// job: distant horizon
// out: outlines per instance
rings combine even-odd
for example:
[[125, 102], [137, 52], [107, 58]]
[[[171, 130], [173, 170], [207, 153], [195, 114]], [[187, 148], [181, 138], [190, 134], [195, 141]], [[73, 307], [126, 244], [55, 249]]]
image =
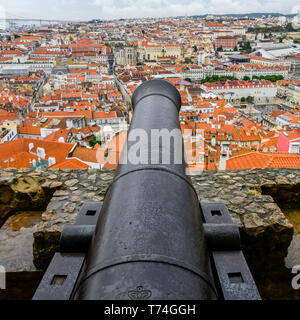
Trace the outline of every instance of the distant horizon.
[[294, 0], [278, 1], [266, 0], [254, 0], [250, 3], [246, 0], [187, 0], [107, 0], [88, 0], [86, 3], [79, 0], [50, 0], [46, 2], [42, 2], [39, 0], [25, 0], [21, 2], [18, 0], [11, 0], [8, 5], [6, 0], [0, 0], [0, 18], [15, 19], [67, 20], [72, 21], [108, 20], [131, 19], [142, 19], [147, 18], [151, 19], [183, 17], [186, 16], [200, 16], [211, 15], [216, 16], [266, 14], [292, 15], [300, 12], [300, 5]]
[[251, 12], [247, 13], [238, 13], [216, 14], [208, 13], [202, 14], [184, 15], [174, 16], [148, 17], [132, 17], [128, 18], [124, 17], [116, 18], [101, 18], [79, 19], [70, 19], [66, 18], [64, 19], [49, 17], [50, 18], [28, 17], [9, 17], [2, 18], [0, 15], [0, 20], [4, 19], [11, 20], [31, 20], [36, 21], [40, 20], [59, 21], [82, 22], [86, 22], [96, 20], [109, 21], [128, 20], [151, 19], [158, 19], [179, 18], [200, 17], [211, 16], [215, 17], [230, 16], [245, 16], [250, 15], [248, 16], [255, 15], [266, 15], [291, 16], [295, 16], [298, 14], [290, 14], [286, 13], [286, 14], [278, 12]]

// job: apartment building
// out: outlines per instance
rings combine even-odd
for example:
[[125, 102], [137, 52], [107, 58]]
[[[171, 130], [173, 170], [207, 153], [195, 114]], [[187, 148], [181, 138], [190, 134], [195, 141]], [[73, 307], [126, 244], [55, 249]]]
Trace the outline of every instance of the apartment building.
[[300, 84], [292, 84], [292, 83], [288, 85], [286, 92], [286, 96], [289, 101], [295, 104], [300, 105]]
[[244, 81], [238, 80], [236, 81], [220, 81], [212, 83], [204, 83], [201, 87], [206, 91], [210, 91], [216, 94], [223, 96], [226, 101], [231, 101], [243, 98], [247, 98], [249, 96], [253, 97], [255, 102], [267, 102], [272, 100], [276, 95], [277, 89], [276, 84], [269, 81], [264, 80], [258, 81]]
[[224, 50], [232, 50], [237, 46], [238, 42], [237, 38], [232, 36], [228, 36], [230, 35], [226, 36], [221, 36], [216, 38], [215, 41], [215, 47], [216, 49], [221, 48]]

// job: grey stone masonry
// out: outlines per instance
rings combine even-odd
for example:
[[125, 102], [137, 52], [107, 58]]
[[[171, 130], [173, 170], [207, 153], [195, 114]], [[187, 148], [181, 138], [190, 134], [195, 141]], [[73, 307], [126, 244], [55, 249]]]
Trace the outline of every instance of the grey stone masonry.
[[[73, 223], [83, 203], [87, 201], [102, 201], [114, 175], [114, 171], [101, 171], [97, 169], [79, 170], [10, 169], [0, 170], [0, 217], [2, 224], [13, 214], [13, 206], [19, 206], [19, 212], [26, 203], [30, 206], [23, 212], [36, 206], [37, 210], [47, 199], [47, 204], [43, 211], [40, 221], [33, 226], [33, 244], [32, 257], [35, 268], [40, 269], [46, 268], [54, 253], [58, 250], [60, 234], [64, 225]], [[201, 201], [225, 201], [234, 221], [240, 228], [244, 248], [259, 248], [266, 234], [271, 242], [265, 250], [270, 250], [275, 246], [280, 248], [281, 256], [285, 254], [293, 234], [293, 227], [273, 199], [279, 187], [282, 197], [286, 192], [286, 201], [294, 201], [293, 196], [299, 199], [300, 169], [250, 169], [252, 170], [229, 171], [206, 171], [199, 175], [190, 177]], [[0, 251], [9, 255], [10, 250], [4, 250], [1, 246], [9, 245], [1, 239], [8, 239], [0, 232]], [[12, 253], [7, 259], [13, 259]], [[28, 259], [28, 253], [23, 258]], [[251, 249], [248, 254], [251, 256]], [[264, 190], [268, 190], [266, 195]], [[27, 264], [32, 266], [32, 262]]]

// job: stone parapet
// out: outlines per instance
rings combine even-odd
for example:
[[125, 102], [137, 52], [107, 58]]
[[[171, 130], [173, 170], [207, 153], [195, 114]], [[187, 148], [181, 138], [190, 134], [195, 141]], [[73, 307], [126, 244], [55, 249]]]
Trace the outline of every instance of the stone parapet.
[[[97, 169], [80, 170], [8, 169], [1, 169], [0, 174], [0, 226], [0, 264], [6, 265], [13, 272], [18, 272], [23, 268], [28, 271], [43, 270], [47, 267], [53, 255], [59, 248], [59, 238], [64, 225], [73, 223], [83, 203], [87, 201], [103, 201], [107, 188], [113, 179], [114, 171], [101, 171]], [[293, 237], [293, 227], [280, 208], [281, 204], [288, 205], [299, 204], [300, 184], [300, 169], [252, 169], [250, 170], [222, 171], [206, 171], [199, 175], [190, 177], [201, 201], [224, 201], [228, 208], [234, 221], [240, 229], [242, 240], [242, 246], [247, 260], [254, 273], [258, 273], [261, 268], [260, 263], [268, 258], [277, 263], [282, 262], [287, 253], [287, 249]], [[26, 211], [41, 211], [40, 219], [28, 229], [31, 236], [33, 247], [24, 248], [23, 258], [20, 250], [18, 258], [19, 264], [15, 261], [16, 257], [13, 253], [13, 247], [23, 247], [22, 236], [10, 235], [7, 225], [15, 214]], [[30, 235], [26, 235], [28, 244]], [[25, 232], [22, 227], [18, 232]]]

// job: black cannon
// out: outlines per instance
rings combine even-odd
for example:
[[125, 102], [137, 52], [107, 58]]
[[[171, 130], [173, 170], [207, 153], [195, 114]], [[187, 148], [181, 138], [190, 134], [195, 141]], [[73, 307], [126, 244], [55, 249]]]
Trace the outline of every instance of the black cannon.
[[261, 299], [240, 248], [240, 240], [238, 228], [233, 223], [226, 207], [223, 203], [199, 203], [196, 191], [186, 173], [186, 165], [178, 115], [181, 105], [180, 93], [168, 82], [161, 80], [151, 80], [141, 85], [135, 92], [132, 99], [134, 113], [127, 139], [114, 179], [107, 191], [104, 202], [89, 202], [83, 206], [74, 225], [66, 226], [61, 235], [60, 252], [55, 254], [33, 299], [115, 300], [132, 299], [194, 300], [227, 299]]

